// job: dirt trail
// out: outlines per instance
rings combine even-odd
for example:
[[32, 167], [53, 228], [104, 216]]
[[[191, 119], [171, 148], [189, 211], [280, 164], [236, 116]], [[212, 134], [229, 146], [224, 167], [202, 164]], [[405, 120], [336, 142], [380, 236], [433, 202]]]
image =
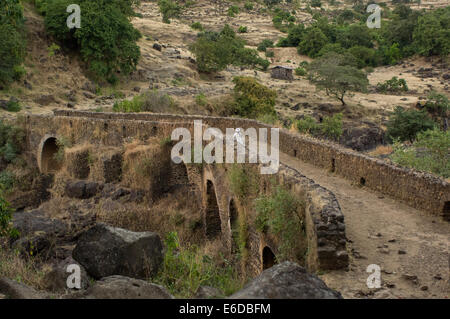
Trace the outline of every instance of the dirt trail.
[[[281, 162], [296, 169], [322, 186], [327, 188], [335, 194], [339, 202], [345, 217], [346, 229], [350, 259], [349, 271], [331, 271], [321, 275], [322, 279], [331, 287], [341, 292], [345, 298], [449, 298], [450, 294], [449, 254], [450, 232], [450, 224], [437, 217], [431, 216], [388, 197], [351, 184], [351, 182], [325, 170], [313, 166], [282, 153], [280, 157]], [[366, 281], [369, 274], [365, 270], [369, 264], [378, 264], [381, 268], [382, 287], [378, 289], [367, 289]]]

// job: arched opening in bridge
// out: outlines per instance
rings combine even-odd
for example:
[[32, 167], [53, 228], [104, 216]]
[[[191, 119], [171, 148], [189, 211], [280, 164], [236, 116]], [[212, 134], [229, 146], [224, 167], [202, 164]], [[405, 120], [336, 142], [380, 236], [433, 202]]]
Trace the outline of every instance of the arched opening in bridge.
[[365, 186], [366, 182], [365, 178], [363, 177], [361, 177], [360, 180], [360, 184], [361, 186]]
[[207, 181], [206, 200], [205, 225], [205, 231], [207, 239], [213, 239], [218, 236], [221, 232], [221, 222], [218, 204], [214, 184], [209, 180]]
[[443, 219], [447, 221], [450, 221], [450, 201], [446, 201], [443, 208]]
[[49, 137], [43, 144], [41, 154], [41, 169], [42, 173], [52, 173], [57, 171], [61, 168], [62, 164], [57, 157], [59, 150], [59, 146], [55, 137]]
[[262, 253], [263, 265], [263, 270], [270, 268], [277, 263], [276, 258], [276, 257], [272, 251], [267, 245], [266, 248], [265, 246]]

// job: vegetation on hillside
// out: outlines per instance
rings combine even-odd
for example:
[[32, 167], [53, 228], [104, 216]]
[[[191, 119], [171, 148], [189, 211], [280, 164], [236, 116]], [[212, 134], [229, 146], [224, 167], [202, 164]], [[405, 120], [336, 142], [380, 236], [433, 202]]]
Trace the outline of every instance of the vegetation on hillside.
[[126, 75], [135, 70], [140, 57], [140, 50], [136, 42], [141, 36], [131, 23], [130, 18], [136, 15], [133, 8], [140, 0], [100, 0], [96, 1], [86, 0], [77, 1], [82, 13], [82, 28], [68, 29], [66, 21], [70, 14], [65, 10], [74, 1], [68, 0], [36, 0], [36, 4], [39, 10], [45, 17], [45, 25], [47, 32], [55, 38], [65, 49], [79, 52], [89, 71], [97, 81], [107, 81], [114, 84], [118, 80], [117, 73]]
[[22, 66], [26, 53], [26, 40], [24, 26], [23, 8], [19, 0], [2, 0], [0, 3], [0, 81], [0, 89], [6, 87], [12, 82], [19, 79], [25, 74], [25, 70]]

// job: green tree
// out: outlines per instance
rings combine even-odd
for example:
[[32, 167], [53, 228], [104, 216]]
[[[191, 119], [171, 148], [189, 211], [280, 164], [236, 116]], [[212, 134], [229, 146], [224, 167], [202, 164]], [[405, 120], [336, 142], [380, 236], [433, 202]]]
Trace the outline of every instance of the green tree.
[[328, 41], [327, 37], [324, 34], [321, 29], [316, 27], [307, 29], [303, 38], [298, 47], [298, 51], [300, 54], [304, 54], [314, 58], [318, 55], [318, 53], [322, 48], [322, 47], [326, 45]]
[[260, 83], [255, 79], [251, 77], [236, 77], [232, 80], [235, 85], [234, 90], [234, 94], [236, 106], [235, 105], [236, 114], [244, 117], [255, 118], [265, 115], [277, 115], [274, 107], [277, 95], [275, 91], [268, 88]]
[[256, 50], [245, 48], [245, 42], [242, 38], [238, 37], [229, 25], [226, 25], [221, 32], [216, 32], [208, 31], [200, 33], [196, 41], [190, 45], [190, 49], [196, 57], [197, 67], [199, 71], [209, 73], [221, 71], [229, 65], [244, 66], [259, 66], [266, 69], [270, 63], [267, 60], [260, 58]]
[[182, 11], [182, 6], [179, 5], [177, 1], [169, 0], [159, 0], [158, 3], [161, 12], [163, 17], [163, 22], [168, 24], [172, 21], [169, 20], [172, 18], [178, 18], [180, 15]]
[[24, 26], [23, 9], [19, 0], [2, 0], [0, 3], [0, 81], [0, 88], [8, 86], [12, 82], [19, 79], [24, 74], [24, 70], [21, 65], [25, 59], [26, 51], [26, 43], [24, 33]]
[[410, 142], [414, 141], [418, 133], [424, 131], [435, 128], [436, 124], [433, 120], [429, 118], [425, 111], [409, 110], [405, 110], [402, 106], [397, 106], [395, 109], [393, 114], [391, 115], [387, 124], [387, 135], [391, 140], [410, 141]]
[[435, 55], [447, 56], [450, 52], [450, 6], [437, 9], [418, 18], [418, 23], [413, 33], [414, 43], [419, 53], [426, 56]]
[[133, 6], [139, 1], [133, 0], [100, 0], [96, 1], [80, 0], [79, 4], [83, 13], [82, 18], [82, 28], [69, 30], [66, 25], [66, 19], [70, 13], [66, 12], [67, 5], [72, 4], [71, 0], [47, 0], [45, 22], [47, 31], [67, 48], [79, 50], [83, 59], [87, 65], [89, 70], [97, 80], [107, 80], [114, 83], [117, 79], [116, 75], [117, 71], [126, 75], [135, 70], [140, 57], [140, 50], [136, 42], [141, 36], [131, 23], [130, 18], [134, 15]]
[[308, 65], [308, 80], [320, 90], [325, 90], [326, 94], [334, 97], [341, 101], [342, 105], [345, 105], [344, 97], [351, 92], [366, 92], [368, 83], [367, 75], [363, 72], [357, 69], [349, 58], [345, 55], [341, 55], [336, 53], [331, 52], [315, 60]]

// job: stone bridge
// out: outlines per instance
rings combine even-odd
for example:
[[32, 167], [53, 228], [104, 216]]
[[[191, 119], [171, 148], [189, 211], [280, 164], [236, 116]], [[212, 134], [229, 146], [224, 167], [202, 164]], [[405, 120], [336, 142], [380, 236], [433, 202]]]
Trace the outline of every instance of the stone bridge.
[[[31, 159], [42, 173], [51, 173], [66, 165], [74, 178], [112, 182], [120, 182], [123, 157], [122, 146], [134, 139], [145, 141], [150, 138], [167, 139], [175, 128], [183, 127], [193, 131], [193, 120], [201, 119], [204, 125], [218, 128], [225, 132], [226, 128], [271, 128], [266, 125], [252, 120], [214, 117], [152, 114], [136, 114], [102, 113], [75, 111], [55, 111], [53, 116], [31, 115], [26, 116], [27, 148]], [[450, 219], [450, 187], [448, 183], [431, 175], [395, 166], [334, 145], [280, 129], [280, 151], [293, 157], [316, 165], [380, 193], [386, 194], [411, 206], [427, 211], [431, 214]], [[347, 268], [348, 262], [344, 216], [334, 194], [292, 168], [281, 163], [279, 171], [275, 176], [278, 182], [290, 190], [305, 203], [303, 212], [307, 246], [306, 266], [311, 271]], [[193, 195], [202, 207], [205, 234], [208, 239], [220, 237], [226, 247], [232, 251], [232, 223], [242, 211], [243, 204], [231, 190], [227, 175], [229, 164], [177, 165], [170, 160], [170, 152], [155, 153], [168, 177], [158, 180], [158, 185], [150, 184], [155, 190], [162, 188], [161, 184], [189, 184]], [[257, 231], [250, 222], [248, 239], [249, 255], [249, 268], [256, 274], [271, 265], [279, 251], [280, 239]], [[79, 150], [71, 154], [72, 161], [66, 157], [67, 163], [56, 162], [54, 154], [58, 153], [60, 140], [68, 140], [71, 145], [79, 145]], [[89, 159], [82, 145], [93, 145], [101, 160], [90, 170]], [[269, 188], [271, 175], [261, 175], [261, 188], [264, 192]]]

